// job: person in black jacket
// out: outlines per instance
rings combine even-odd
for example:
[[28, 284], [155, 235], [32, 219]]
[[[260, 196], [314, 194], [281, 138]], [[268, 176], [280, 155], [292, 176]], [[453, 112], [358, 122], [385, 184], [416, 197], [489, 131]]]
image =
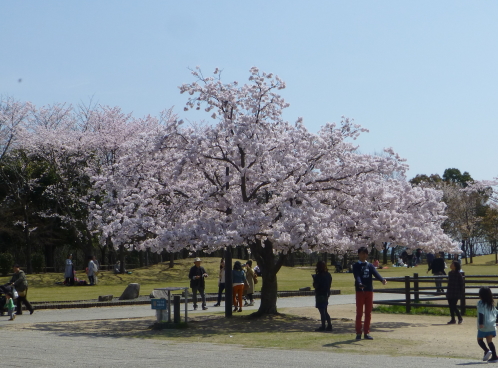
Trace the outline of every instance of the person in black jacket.
[[[436, 253], [436, 257], [432, 263], [429, 267], [427, 273], [428, 273], [431, 269], [434, 276], [439, 276], [446, 275], [445, 271], [444, 270], [446, 265], [444, 259], [442, 258], [440, 253]], [[442, 283], [441, 278], [437, 278], [435, 281], [437, 292], [442, 293], [444, 293], [444, 289], [442, 287]]]
[[463, 277], [460, 271], [461, 267], [459, 261], [453, 261], [450, 266], [451, 271], [448, 274], [448, 280], [446, 297], [448, 302], [451, 315], [451, 319], [448, 324], [456, 324], [455, 315], [456, 314], [458, 318], [458, 324], [461, 324], [463, 321], [461, 314], [457, 306], [458, 300], [463, 297]]
[[356, 321], [355, 325], [356, 333], [356, 339], [360, 341], [362, 330], [362, 322], [363, 312], [365, 316], [363, 328], [364, 338], [369, 340], [373, 340], [373, 338], [370, 334], [371, 313], [373, 308], [373, 276], [385, 285], [387, 282], [378, 272], [373, 265], [367, 262], [368, 254], [368, 249], [365, 247], [361, 247], [358, 252], [359, 261], [353, 265], [353, 272], [355, 281], [356, 297]]
[[[332, 331], [331, 318], [327, 311], [328, 301], [330, 294], [331, 285], [332, 281], [332, 277], [328, 270], [325, 261], [318, 261], [316, 267], [316, 274], [312, 275], [313, 279], [313, 287], [315, 288], [315, 292], [316, 308], [319, 310], [321, 318], [321, 326], [315, 330], [317, 331]], [[325, 326], [325, 322], [327, 322], [327, 327]]]
[[201, 296], [202, 300], [202, 309], [207, 311], [206, 303], [206, 299], [204, 289], [205, 291], [205, 279], [208, 275], [203, 267], [201, 267], [201, 258], [196, 258], [194, 262], [194, 266], [190, 270], [189, 274], [190, 284], [191, 289], [192, 287], [193, 296], [194, 310], [198, 309], [197, 308], [197, 292], [199, 292]]

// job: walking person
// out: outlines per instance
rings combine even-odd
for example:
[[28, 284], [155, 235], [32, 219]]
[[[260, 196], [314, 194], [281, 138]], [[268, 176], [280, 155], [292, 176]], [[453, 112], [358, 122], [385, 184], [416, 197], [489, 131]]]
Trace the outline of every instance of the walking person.
[[254, 304], [253, 296], [254, 292], [255, 284], [255, 278], [257, 277], [253, 268], [252, 267], [252, 260], [248, 260], [246, 263], [246, 281], [248, 286], [246, 290], [246, 295], [249, 300], [249, 302], [245, 302], [244, 306], [253, 306]]
[[[319, 261], [316, 265], [315, 275], [312, 275], [313, 279], [313, 286], [315, 289], [315, 297], [316, 307], [320, 313], [321, 321], [321, 326], [314, 331], [332, 331], [331, 319], [329, 314], [327, 310], [328, 304], [328, 299], [330, 295], [330, 291], [332, 282], [332, 277], [328, 270], [325, 261]], [[324, 325], [327, 321], [327, 326]]]
[[427, 273], [428, 273], [431, 269], [433, 274], [436, 278], [435, 281], [436, 286], [438, 294], [439, 293], [444, 293], [444, 289], [442, 287], [442, 282], [441, 278], [436, 277], [438, 276], [446, 275], [445, 270], [444, 272], [446, 265], [444, 259], [442, 258], [440, 253], [436, 253], [436, 257], [430, 265], [429, 265]]
[[205, 291], [205, 280], [208, 276], [207, 272], [201, 265], [201, 259], [197, 257], [194, 262], [194, 266], [190, 270], [189, 274], [190, 284], [191, 289], [192, 287], [193, 299], [193, 307], [195, 311], [197, 308], [197, 291], [200, 295], [202, 300], [202, 309], [207, 311]]
[[362, 318], [364, 313], [364, 322], [363, 327], [364, 339], [373, 340], [373, 338], [370, 334], [371, 314], [373, 307], [373, 276], [385, 285], [387, 282], [378, 272], [373, 265], [367, 262], [368, 254], [368, 250], [365, 246], [358, 249], [359, 261], [353, 265], [353, 273], [355, 281], [356, 297], [356, 320], [355, 324], [356, 334], [356, 339], [360, 341], [362, 332]]
[[34, 314], [34, 309], [31, 305], [27, 299], [28, 287], [28, 282], [25, 273], [21, 270], [19, 264], [14, 264], [13, 269], [14, 273], [9, 283], [10, 285], [15, 287], [15, 288], [18, 293], [16, 315], [22, 315], [22, 304], [24, 304], [27, 310], [29, 310], [30, 314]]
[[65, 281], [65, 285], [68, 286], [73, 286], [74, 284], [74, 269], [72, 259], [72, 254], [68, 254], [65, 264], [65, 275], [64, 273]]
[[[232, 292], [233, 298], [234, 312], [242, 312], [242, 302], [244, 290], [244, 286], [246, 277], [240, 261], [235, 261], [232, 272]], [[238, 309], [237, 307], [238, 304]]]
[[458, 324], [460, 324], [464, 321], [457, 306], [458, 300], [464, 297], [463, 292], [463, 277], [460, 271], [461, 267], [457, 261], [453, 261], [450, 266], [450, 271], [448, 274], [448, 282], [446, 296], [448, 302], [451, 315], [451, 319], [448, 324], [456, 324], [455, 313], [458, 318]]
[[[483, 361], [487, 361], [491, 363], [498, 363], [498, 357], [496, 353], [495, 345], [492, 341], [493, 337], [496, 337], [496, 320], [498, 312], [495, 307], [492, 293], [489, 287], [482, 287], [479, 291], [479, 297], [480, 299], [477, 304], [477, 310], [478, 316], [477, 325], [478, 329], [477, 338], [477, 342], [484, 352]], [[485, 337], [488, 346], [483, 342]]]
[[218, 282], [218, 294], [217, 303], [213, 306], [218, 307], [219, 307], [221, 302], [222, 294], [225, 289], [225, 263], [224, 259], [221, 259], [220, 264], [220, 268]]

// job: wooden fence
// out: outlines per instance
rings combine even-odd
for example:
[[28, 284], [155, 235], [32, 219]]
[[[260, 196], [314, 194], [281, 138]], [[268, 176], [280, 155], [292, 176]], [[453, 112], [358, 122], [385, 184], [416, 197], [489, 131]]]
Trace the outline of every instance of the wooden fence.
[[[405, 294], [403, 299], [382, 300], [374, 301], [374, 304], [385, 305], [400, 305], [406, 307], [406, 313], [410, 312], [412, 307], [448, 307], [448, 303], [434, 303], [442, 300], [446, 301], [446, 297], [445, 293], [437, 292], [438, 287], [434, 286], [420, 286], [423, 284], [441, 282], [442, 288], [446, 290], [448, 280], [446, 275], [438, 276], [419, 276], [418, 273], [414, 273], [413, 277], [409, 276], [401, 277], [386, 278], [388, 284], [395, 283], [402, 283], [403, 287], [397, 288], [381, 289], [377, 289], [375, 293], [382, 293]], [[471, 309], [475, 309], [476, 305], [467, 305], [467, 300], [479, 299], [478, 293], [479, 287], [486, 286], [492, 288], [498, 288], [498, 275], [466, 275], [462, 273], [464, 277], [463, 290], [464, 297], [461, 298], [460, 303], [461, 312], [464, 314], [467, 308]]]

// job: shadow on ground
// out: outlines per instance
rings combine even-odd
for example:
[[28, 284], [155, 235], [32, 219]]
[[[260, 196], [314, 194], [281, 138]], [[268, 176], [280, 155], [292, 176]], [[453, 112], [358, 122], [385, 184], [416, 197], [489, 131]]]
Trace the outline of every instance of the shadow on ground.
[[[354, 321], [347, 319], [333, 319], [333, 332], [315, 332], [315, 328], [319, 327], [319, 322], [312, 318], [282, 314], [275, 316], [269, 316], [258, 318], [253, 318], [249, 316], [235, 316], [231, 318], [226, 318], [222, 315], [201, 315], [191, 317], [187, 328], [171, 329], [156, 329], [154, 318], [145, 318], [106, 320], [80, 321], [59, 323], [43, 323], [19, 325], [19, 324], [8, 326], [8, 328], [36, 330], [55, 333], [64, 336], [92, 336], [120, 338], [133, 337], [140, 337], [144, 338], [158, 336], [170, 338], [191, 338], [196, 339], [223, 335], [227, 336], [235, 334], [239, 336], [254, 333], [281, 333], [285, 334], [306, 333], [311, 333], [325, 337], [336, 338], [340, 335], [354, 334]], [[421, 327], [425, 324], [398, 322], [376, 322], [375, 331], [389, 332], [408, 327]], [[350, 340], [348, 335], [348, 339], [326, 345], [332, 347], [338, 344], [351, 344], [357, 340]]]

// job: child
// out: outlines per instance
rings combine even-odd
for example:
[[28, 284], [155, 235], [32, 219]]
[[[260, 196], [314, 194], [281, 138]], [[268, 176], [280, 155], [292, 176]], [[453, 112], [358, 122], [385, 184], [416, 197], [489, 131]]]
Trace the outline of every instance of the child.
[[[478, 319], [478, 329], [477, 340], [479, 345], [484, 351], [483, 361], [488, 361], [494, 363], [498, 362], [498, 359], [492, 338], [496, 336], [496, 318], [498, 312], [495, 307], [492, 292], [488, 287], [482, 287], [479, 291], [479, 300], [477, 305]], [[489, 347], [489, 350], [483, 340], [485, 337]]]
[[15, 307], [14, 305], [13, 296], [12, 292], [8, 292], [4, 295], [6, 295], [6, 301], [5, 306], [8, 310], [8, 314], [10, 318], [9, 321], [13, 321], [15, 319], [15, 315], [14, 311]]
[[361, 247], [358, 252], [359, 261], [353, 265], [353, 272], [355, 281], [356, 297], [356, 321], [355, 325], [356, 333], [356, 340], [361, 340], [363, 308], [365, 316], [363, 329], [364, 339], [373, 340], [373, 337], [369, 335], [370, 329], [371, 314], [373, 306], [373, 280], [372, 276], [381, 281], [385, 285], [387, 282], [370, 263], [366, 261], [368, 257], [368, 249], [365, 247]]

